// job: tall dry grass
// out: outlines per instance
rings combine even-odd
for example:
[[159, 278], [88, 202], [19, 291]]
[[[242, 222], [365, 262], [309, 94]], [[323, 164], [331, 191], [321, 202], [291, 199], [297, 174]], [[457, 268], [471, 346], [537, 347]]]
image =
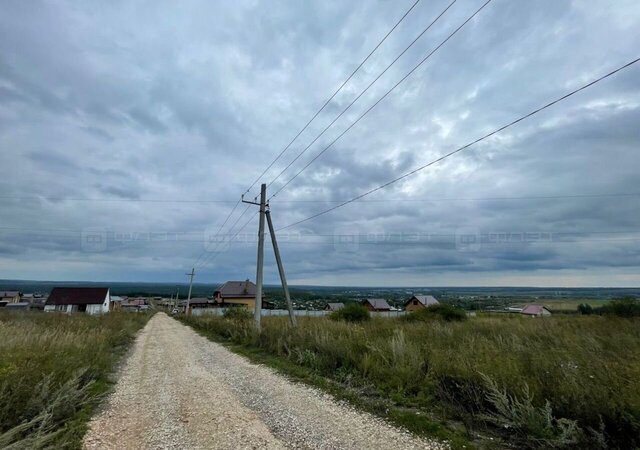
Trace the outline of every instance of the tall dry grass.
[[109, 377], [116, 363], [138, 330], [147, 322], [149, 315], [143, 314], [111, 313], [100, 317], [92, 317], [85, 314], [70, 315], [53, 313], [29, 312], [1, 312], [0, 317], [0, 448], [80, 448], [82, 436], [91, 411], [108, 388], [110, 382]]
[[216, 336], [286, 358], [319, 374], [391, 399], [398, 405], [439, 412], [445, 417], [461, 420], [472, 433], [479, 430], [497, 433], [518, 447], [633, 448], [640, 446], [640, 326], [640, 320], [605, 317], [555, 317], [540, 319], [513, 317], [480, 317], [464, 322], [427, 321], [414, 323], [390, 319], [375, 319], [365, 323], [352, 324], [319, 318], [302, 320], [298, 329], [291, 329], [284, 318], [267, 318], [259, 335], [253, 331], [251, 322], [212, 317], [186, 318], [188, 324]]

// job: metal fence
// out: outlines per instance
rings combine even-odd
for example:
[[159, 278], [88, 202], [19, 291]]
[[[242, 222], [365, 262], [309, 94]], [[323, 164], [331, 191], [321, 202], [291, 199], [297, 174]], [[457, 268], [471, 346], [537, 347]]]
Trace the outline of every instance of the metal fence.
[[[204, 316], [209, 315], [218, 316], [222, 316], [228, 308], [193, 308], [191, 311], [191, 315], [196, 316]], [[294, 310], [294, 315], [297, 317], [322, 317], [331, 313], [331, 311], [319, 310]], [[406, 311], [382, 311], [378, 312], [371, 312], [371, 317], [396, 318], [405, 315]], [[288, 310], [277, 309], [271, 310], [267, 309], [263, 309], [261, 313], [263, 317], [269, 317], [288, 316]]]

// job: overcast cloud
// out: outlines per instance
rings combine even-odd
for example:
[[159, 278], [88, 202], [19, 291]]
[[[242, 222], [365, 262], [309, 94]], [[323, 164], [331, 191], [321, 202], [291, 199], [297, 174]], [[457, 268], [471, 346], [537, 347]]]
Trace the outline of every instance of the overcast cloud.
[[[0, 5], [0, 200], [0, 278], [114, 281], [181, 281], [194, 263], [201, 283], [255, 277], [257, 210], [253, 207], [229, 230], [246, 206], [239, 205], [221, 233], [225, 235], [254, 218], [232, 243], [221, 245], [213, 238], [239, 197], [411, 5], [412, 1], [238, 1], [232, 2], [41, 2], [3, 1]], [[638, 286], [640, 282], [640, 67], [639, 63], [516, 126], [364, 199], [279, 233], [290, 283], [342, 285], [483, 285]], [[301, 220], [424, 164], [640, 56], [640, 4], [633, 0], [495, 0], [270, 202], [276, 228]], [[373, 56], [263, 178], [268, 183], [445, 8], [450, 0], [421, 1]], [[271, 194], [337, 136], [485, 1], [460, 0], [331, 128], [268, 190]], [[277, 282], [277, 273], [269, 245], [265, 281]]]

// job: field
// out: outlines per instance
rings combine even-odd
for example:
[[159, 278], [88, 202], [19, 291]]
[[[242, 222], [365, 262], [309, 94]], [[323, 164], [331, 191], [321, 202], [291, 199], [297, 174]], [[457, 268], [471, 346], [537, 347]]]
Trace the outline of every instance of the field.
[[545, 299], [541, 299], [530, 303], [542, 304], [550, 310], [554, 312], [568, 312], [573, 313], [577, 312], [578, 305], [583, 304], [587, 304], [595, 308], [601, 307], [609, 303], [609, 300], [589, 299], [575, 299], [567, 300]]
[[636, 387], [640, 374], [640, 320], [609, 317], [585, 317], [573, 316], [536, 319], [509, 316], [479, 317], [461, 322], [410, 322], [393, 319], [381, 319], [355, 324], [316, 318], [301, 320], [298, 329], [291, 329], [284, 318], [264, 319], [262, 334], [254, 333], [251, 320], [213, 317], [188, 317], [183, 320], [206, 335], [230, 343], [234, 349], [308, 381], [328, 388], [348, 399], [416, 432], [448, 439], [455, 446], [538, 448], [635, 448], [640, 445], [640, 390]]
[[84, 314], [68, 315], [36, 312], [26, 313], [1, 312], [0, 320], [0, 448], [80, 448], [90, 414], [109, 388], [111, 382], [110, 375], [136, 333], [147, 321], [150, 316], [145, 314], [113, 313], [100, 317], [92, 317]]

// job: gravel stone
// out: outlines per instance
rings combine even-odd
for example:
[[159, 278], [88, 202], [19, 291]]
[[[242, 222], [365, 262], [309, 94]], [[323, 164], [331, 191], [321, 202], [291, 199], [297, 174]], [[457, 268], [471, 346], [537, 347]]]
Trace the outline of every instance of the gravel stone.
[[370, 414], [361, 412], [316, 389], [290, 381], [266, 366], [256, 364], [199, 335], [188, 327], [162, 313], [157, 313], [139, 335], [104, 410], [92, 419], [84, 443], [85, 449], [317, 449], [446, 449], [446, 444], [416, 437]]

